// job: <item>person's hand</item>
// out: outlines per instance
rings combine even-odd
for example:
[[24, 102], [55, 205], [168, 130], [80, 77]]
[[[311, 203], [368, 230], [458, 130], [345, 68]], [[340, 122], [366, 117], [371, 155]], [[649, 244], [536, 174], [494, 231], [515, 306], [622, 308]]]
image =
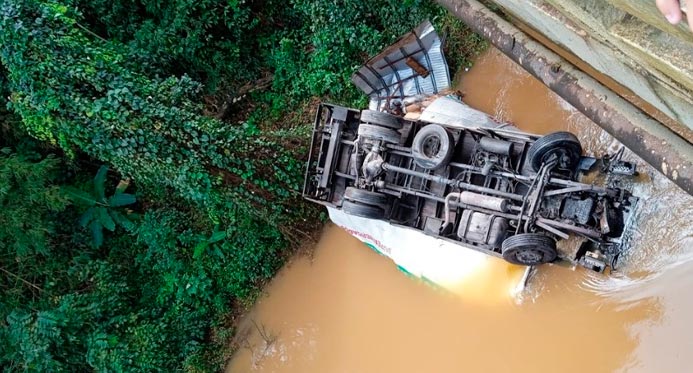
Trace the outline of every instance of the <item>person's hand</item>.
[[[681, 5], [679, 0], [656, 0], [656, 4], [659, 10], [671, 24], [677, 24], [681, 21], [682, 17]], [[693, 13], [687, 9], [686, 12], [689, 27], [693, 32]]]

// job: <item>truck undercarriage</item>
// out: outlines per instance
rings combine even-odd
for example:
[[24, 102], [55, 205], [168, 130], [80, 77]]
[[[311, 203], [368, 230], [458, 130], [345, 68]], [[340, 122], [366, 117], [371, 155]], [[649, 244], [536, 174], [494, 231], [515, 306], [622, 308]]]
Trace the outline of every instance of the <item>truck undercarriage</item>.
[[[558, 132], [540, 137], [514, 129], [456, 126], [419, 120], [409, 120], [384, 112], [368, 110], [362, 111], [321, 103], [316, 116], [303, 193], [306, 199], [339, 209], [348, 214], [373, 219], [385, 220], [394, 225], [410, 228], [465, 247], [503, 258], [511, 263], [531, 266], [563, 259], [600, 272], [614, 265], [623, 250], [624, 231], [637, 199], [626, 190], [616, 186], [619, 178], [635, 174], [635, 167], [614, 157], [595, 158], [582, 156], [582, 148], [577, 138], [568, 132]], [[599, 166], [609, 182], [604, 186], [579, 182], [582, 174]], [[572, 235], [582, 237], [584, 242], [577, 251], [568, 253], [557, 250], [556, 242]]]

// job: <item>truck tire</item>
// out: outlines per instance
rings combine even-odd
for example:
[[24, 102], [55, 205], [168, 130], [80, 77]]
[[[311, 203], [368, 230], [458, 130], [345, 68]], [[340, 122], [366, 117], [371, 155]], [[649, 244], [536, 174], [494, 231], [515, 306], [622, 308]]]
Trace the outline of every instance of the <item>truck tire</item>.
[[377, 125], [367, 124], [360, 124], [358, 128], [358, 135], [367, 139], [380, 140], [388, 143], [397, 144], [399, 143], [401, 138], [401, 134], [395, 130]]
[[582, 154], [582, 147], [580, 142], [575, 135], [569, 132], [561, 131], [549, 134], [538, 139], [530, 146], [527, 158], [533, 170], [538, 172], [544, 162], [555, 155], [563, 159], [563, 164], [558, 164], [563, 168], [573, 170], [577, 165]]
[[556, 241], [552, 238], [541, 234], [533, 233], [525, 233], [511, 236], [503, 241], [501, 249], [502, 255], [505, 260], [513, 264], [530, 266], [551, 262], [557, 258]]
[[374, 192], [354, 187], [347, 187], [344, 194], [344, 198], [350, 201], [357, 202], [370, 205], [381, 206], [386, 206], [388, 202], [388, 196], [385, 194], [377, 192]]
[[452, 134], [447, 131], [444, 127], [436, 124], [430, 124], [423, 127], [414, 137], [411, 149], [412, 155], [416, 164], [425, 169], [436, 170], [446, 166], [450, 161], [453, 155], [454, 149], [454, 140]]
[[384, 219], [384, 210], [377, 206], [369, 205], [351, 201], [347, 200], [343, 200], [342, 207], [342, 211], [347, 214], [355, 216], [373, 219]]
[[364, 123], [378, 125], [391, 129], [398, 130], [402, 128], [402, 122], [401, 118], [391, 114], [383, 112], [371, 110], [361, 110], [360, 122]]

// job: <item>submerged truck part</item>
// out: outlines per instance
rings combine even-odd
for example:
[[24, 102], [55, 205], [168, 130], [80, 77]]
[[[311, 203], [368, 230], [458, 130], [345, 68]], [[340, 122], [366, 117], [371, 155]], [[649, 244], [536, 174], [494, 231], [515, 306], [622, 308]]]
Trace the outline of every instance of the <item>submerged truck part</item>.
[[570, 63], [537, 42], [475, 0], [436, 0], [477, 32], [485, 37], [496, 47], [590, 119], [600, 126], [688, 193], [693, 195], [693, 145], [591, 77], [573, 67]]

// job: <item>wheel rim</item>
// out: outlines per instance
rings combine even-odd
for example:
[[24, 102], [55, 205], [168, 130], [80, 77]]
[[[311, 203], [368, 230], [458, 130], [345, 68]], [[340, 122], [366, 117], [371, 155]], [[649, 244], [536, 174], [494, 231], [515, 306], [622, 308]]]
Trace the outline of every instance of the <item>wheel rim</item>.
[[411, 147], [411, 152], [416, 165], [425, 169], [436, 170], [441, 168], [447, 165], [452, 157], [455, 147], [453, 135], [447, 131], [444, 127], [436, 124], [430, 124], [422, 128], [416, 135], [413, 140]]
[[543, 252], [535, 249], [519, 249], [513, 253], [516, 260], [521, 263], [531, 265], [535, 264], [542, 263], [544, 256]]
[[429, 136], [424, 139], [422, 147], [422, 151], [424, 155], [431, 158], [436, 156], [440, 152], [441, 141], [438, 136]]
[[558, 166], [561, 168], [571, 168], [575, 162], [574, 159], [576, 158], [573, 152], [569, 150], [565, 149], [556, 149], [546, 153], [542, 158], [542, 162], [546, 163], [554, 159], [558, 160]]
[[501, 252], [504, 259], [513, 264], [529, 266], [537, 265], [550, 262], [557, 258], [557, 253], [555, 245], [555, 240], [547, 236], [535, 233], [522, 233], [509, 237], [503, 241]]
[[549, 249], [532, 245], [528, 246], [520, 246], [507, 249], [504, 250], [502, 255], [504, 259], [511, 263], [519, 265], [530, 266], [538, 265], [552, 261], [556, 257]]

